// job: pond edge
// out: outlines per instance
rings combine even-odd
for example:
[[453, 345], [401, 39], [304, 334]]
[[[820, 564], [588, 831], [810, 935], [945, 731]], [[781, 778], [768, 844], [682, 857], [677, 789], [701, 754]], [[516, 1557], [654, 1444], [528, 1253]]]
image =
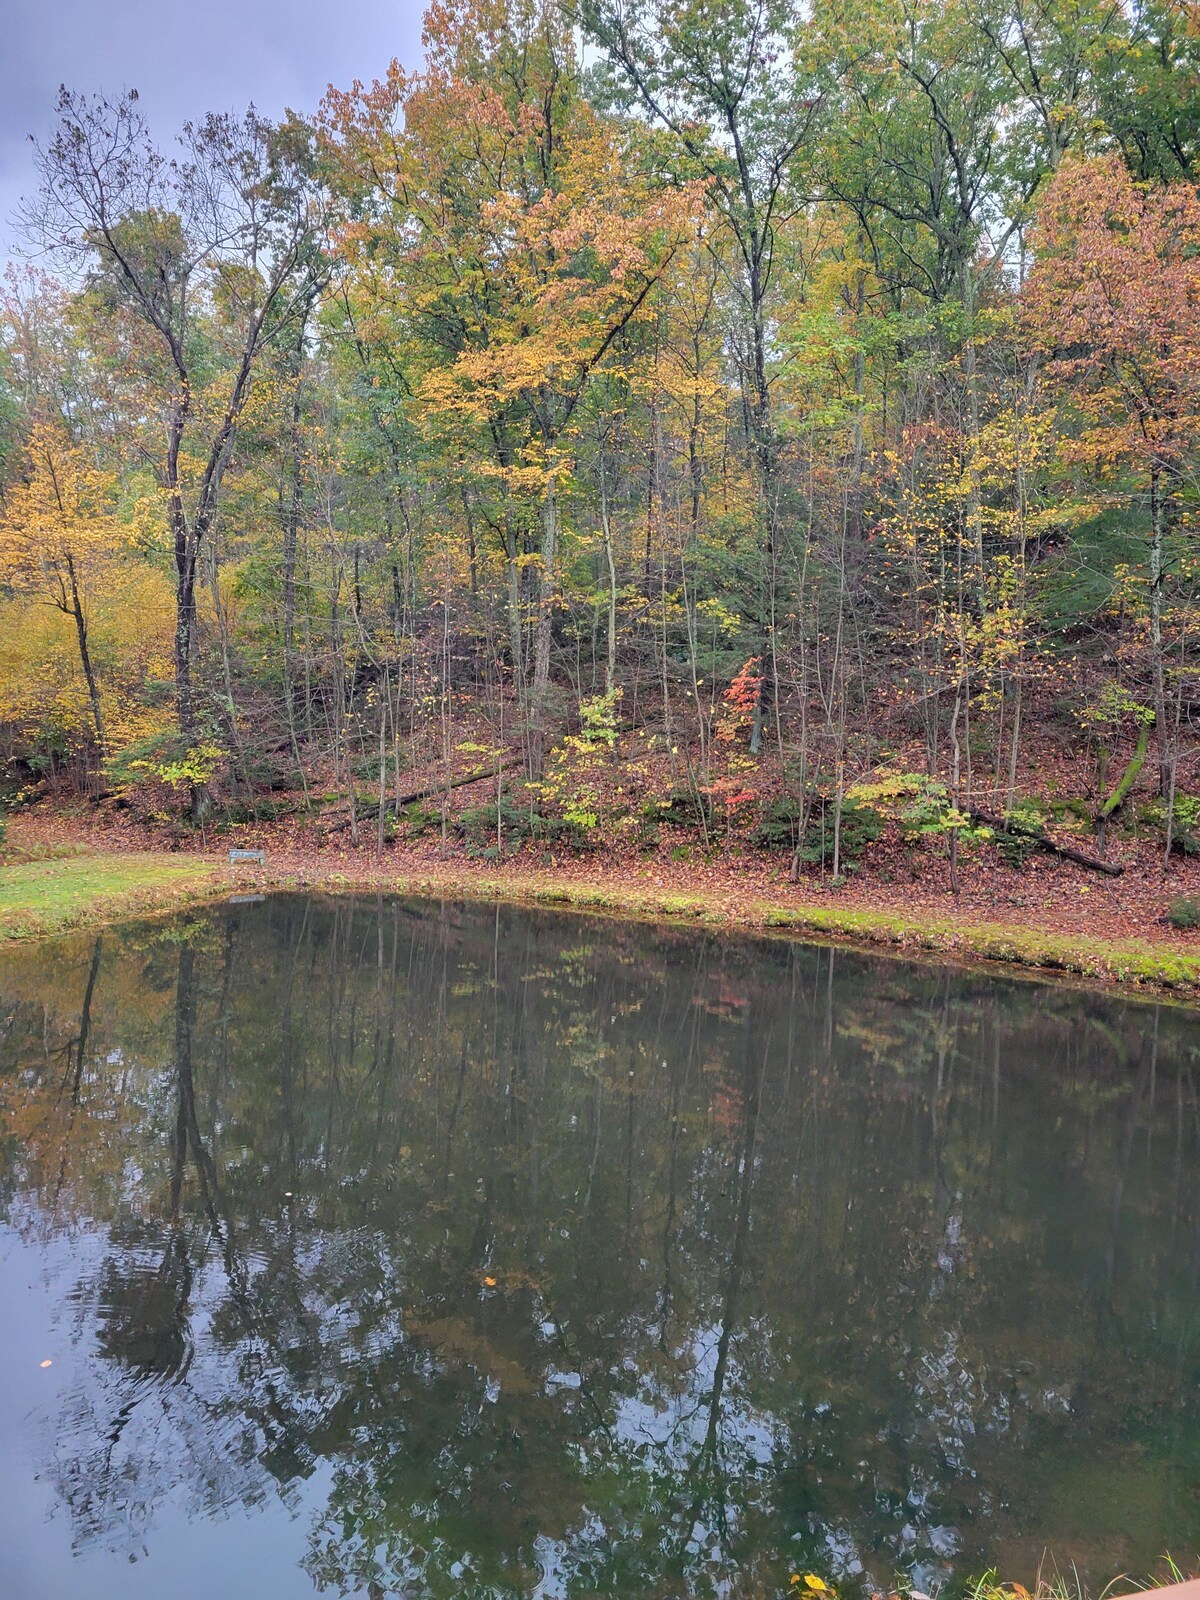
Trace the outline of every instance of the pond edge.
[[1065, 934], [1020, 924], [814, 904], [788, 898], [751, 898], [734, 906], [696, 892], [668, 893], [652, 886], [576, 883], [547, 870], [488, 875], [448, 862], [443, 870], [382, 870], [369, 874], [311, 870], [286, 863], [247, 870], [218, 859], [165, 852], [80, 853], [0, 866], [0, 943], [45, 938], [79, 929], [179, 911], [244, 894], [296, 891], [342, 894], [397, 894], [418, 898], [511, 904], [762, 936], [779, 936], [885, 954], [904, 960], [981, 969], [1095, 989], [1120, 989], [1145, 998], [1166, 998], [1185, 1005], [1200, 1002], [1200, 943], [1183, 945], [1173, 940], [1104, 940], [1088, 934]]

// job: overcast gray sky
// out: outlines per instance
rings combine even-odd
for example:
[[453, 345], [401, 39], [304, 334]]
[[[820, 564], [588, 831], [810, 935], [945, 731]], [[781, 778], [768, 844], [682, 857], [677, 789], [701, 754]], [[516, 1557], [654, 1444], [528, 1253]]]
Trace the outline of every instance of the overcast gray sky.
[[329, 83], [345, 88], [356, 77], [366, 81], [381, 76], [393, 56], [412, 67], [419, 60], [422, 0], [183, 0], [0, 0], [0, 259], [17, 243], [11, 217], [22, 195], [35, 186], [28, 134], [45, 139], [51, 131], [53, 103], [60, 83], [90, 92], [137, 88], [151, 130], [166, 144], [184, 121], [210, 110], [243, 110], [251, 100], [267, 116], [289, 107], [304, 112], [313, 111]]

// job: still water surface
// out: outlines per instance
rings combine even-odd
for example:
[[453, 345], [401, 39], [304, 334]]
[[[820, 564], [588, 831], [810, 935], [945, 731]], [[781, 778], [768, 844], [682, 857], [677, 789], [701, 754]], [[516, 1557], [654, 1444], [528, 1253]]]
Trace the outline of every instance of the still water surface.
[[6, 1600], [243, 1600], [313, 1596], [779, 1596], [795, 1570], [865, 1587], [903, 1570], [925, 1589], [994, 1565], [1028, 1583], [1046, 1550], [1096, 1583], [1171, 1551], [1187, 1563], [1200, 1548], [1200, 1014], [819, 949], [476, 906], [289, 897], [7, 953], [0, 961], [0, 1592]]

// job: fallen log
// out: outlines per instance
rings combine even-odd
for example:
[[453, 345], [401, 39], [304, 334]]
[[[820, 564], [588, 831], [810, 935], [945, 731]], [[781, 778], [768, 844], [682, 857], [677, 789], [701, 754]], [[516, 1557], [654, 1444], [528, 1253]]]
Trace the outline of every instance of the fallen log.
[[509, 768], [503, 763], [500, 767], [477, 771], [454, 778], [447, 782], [442, 780], [401, 795], [389, 801], [385, 807], [385, 811], [394, 811], [441, 793], [500, 777]]
[[[444, 779], [428, 783], [419, 788], [389, 799], [384, 806], [384, 814], [394, 814], [408, 805], [460, 788], [490, 780], [495, 780], [509, 770], [506, 763], [500, 766], [477, 771], [456, 777], [448, 781]], [[349, 829], [349, 818], [344, 818], [328, 825], [325, 831], [326, 835]], [[363, 808], [361, 814], [363, 818], [378, 817], [379, 809], [377, 803]]]
[[966, 808], [971, 820], [1015, 838], [1027, 840], [1030, 844], [1088, 869], [1110, 876], [1120, 876], [1124, 870], [1122, 865], [1101, 859], [1067, 845], [1060, 844], [1047, 836], [1011, 826], [1003, 816], [975, 808]]
[[1108, 822], [1123, 808], [1144, 765], [1147, 757], [1153, 717], [1140, 725], [1135, 752], [1116, 787], [1100, 807], [1094, 819], [1094, 826], [1100, 851], [1105, 851]]
[[1099, 828], [1122, 808], [1145, 763], [1148, 751], [1152, 720], [1141, 723], [1135, 752], [1116, 787], [1100, 807], [1095, 818], [1095, 825]]

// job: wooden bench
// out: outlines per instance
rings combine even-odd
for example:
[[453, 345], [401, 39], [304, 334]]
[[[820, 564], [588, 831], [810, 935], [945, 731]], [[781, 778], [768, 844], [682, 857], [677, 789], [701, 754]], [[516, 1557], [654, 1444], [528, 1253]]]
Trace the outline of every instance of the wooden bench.
[[265, 864], [265, 851], [260, 849], [230, 849], [228, 853], [229, 863], [234, 864], [242, 862], [252, 862], [261, 866]]

